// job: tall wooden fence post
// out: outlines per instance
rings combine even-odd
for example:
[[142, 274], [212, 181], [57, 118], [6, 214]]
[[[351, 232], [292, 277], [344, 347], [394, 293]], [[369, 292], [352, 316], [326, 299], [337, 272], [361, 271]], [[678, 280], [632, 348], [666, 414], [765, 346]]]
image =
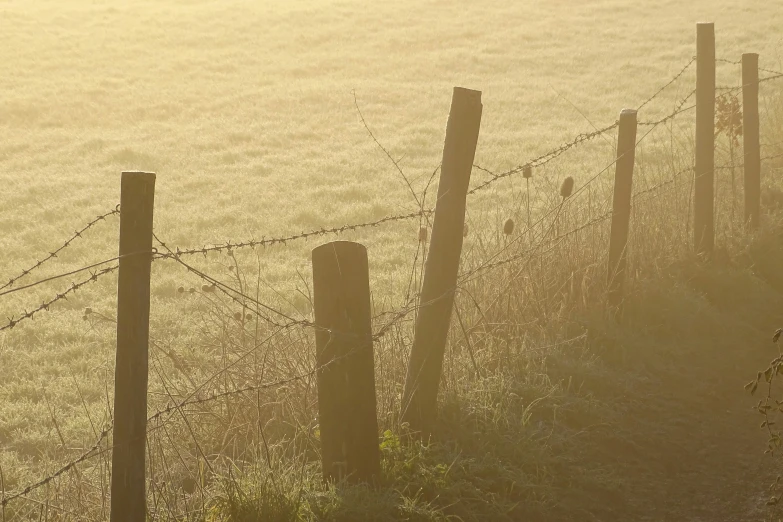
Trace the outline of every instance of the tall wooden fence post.
[[401, 420], [408, 423], [411, 429], [423, 435], [429, 432], [430, 423], [436, 416], [438, 390], [455, 292], [463, 238], [466, 198], [479, 132], [482, 111], [481, 92], [455, 87], [446, 131], [441, 172], [429, 253], [426, 261], [419, 310], [403, 394]]
[[745, 221], [754, 230], [759, 227], [760, 219], [760, 182], [761, 172], [759, 117], [758, 100], [759, 86], [758, 61], [759, 55], [754, 53], [744, 53], [742, 57], [742, 101], [743, 118], [744, 180], [744, 193], [745, 197], [744, 214]]
[[632, 109], [624, 109], [620, 114], [618, 134], [617, 155], [613, 200], [613, 207], [609, 253], [608, 276], [608, 302], [611, 307], [619, 309], [624, 297], [624, 287], [627, 258], [627, 250], [632, 193], [632, 185], [635, 155], [637, 127], [637, 111]]
[[696, 253], [711, 255], [714, 247], [714, 152], [715, 130], [715, 36], [713, 23], [698, 23], [697, 28], [696, 118], [695, 153], [694, 235], [694, 246]]
[[145, 469], [150, 293], [155, 173], [122, 172], [121, 184], [118, 295], [117, 328], [117, 346], [115, 376], [114, 423], [111, 486], [111, 522], [144, 522], [146, 518]]
[[319, 423], [324, 479], [328, 481], [370, 481], [380, 476], [380, 455], [377, 420], [368, 261], [365, 247], [357, 242], [337, 241], [319, 246], [312, 251], [314, 306], [316, 329], [316, 346]]

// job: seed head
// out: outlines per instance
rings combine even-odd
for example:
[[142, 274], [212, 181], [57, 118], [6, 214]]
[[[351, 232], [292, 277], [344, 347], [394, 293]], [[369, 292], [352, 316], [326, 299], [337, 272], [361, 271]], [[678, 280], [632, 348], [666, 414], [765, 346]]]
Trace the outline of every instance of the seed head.
[[231, 264], [228, 268], [229, 271], [234, 271], [235, 267], [232, 265]]
[[209, 292], [211, 289], [209, 285], [205, 284], [201, 287], [202, 292]]
[[91, 314], [92, 314], [93, 310], [89, 307], [86, 307], [84, 311], [84, 315], [85, 317]]
[[560, 188], [560, 194], [563, 199], [565, 199], [571, 196], [573, 192], [574, 186], [574, 181], [573, 177], [569, 176], [564, 179], [562, 184]]
[[196, 292], [196, 289], [192, 287], [188, 290], [190, 291], [188, 292], [192, 294]]
[[505, 235], [510, 235], [514, 232], [515, 225], [514, 221], [510, 218], [506, 220], [506, 221], [503, 228], [503, 231]]
[[245, 317], [246, 321], [251, 321], [252, 319], [252, 314], [248, 313], [247, 313]]
[[418, 235], [419, 242], [426, 242], [428, 238], [428, 231], [427, 227], [423, 226], [422, 226], [419, 231], [419, 237]]
[[533, 165], [527, 164], [523, 166], [523, 178], [528, 179], [532, 177], [532, 166]]
[[242, 318], [242, 316], [241, 312], [237, 312], [234, 314], [234, 318], [238, 321], [240, 321]]
[[185, 288], [183, 286], [179, 286], [177, 291], [181, 294], [185, 292]]

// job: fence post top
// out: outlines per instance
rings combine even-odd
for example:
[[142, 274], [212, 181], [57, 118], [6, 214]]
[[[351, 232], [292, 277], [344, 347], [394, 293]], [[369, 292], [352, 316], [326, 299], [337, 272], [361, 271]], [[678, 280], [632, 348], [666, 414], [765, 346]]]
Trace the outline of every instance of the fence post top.
[[137, 177], [141, 178], [145, 177], [155, 179], [156, 174], [152, 172], [138, 171], [123, 171], [121, 175], [123, 178], [130, 177], [136, 178]]
[[744, 53], [743, 52], [742, 57], [743, 60], [748, 59], [758, 59], [759, 55], [758, 53]]
[[625, 108], [623, 109], [622, 109], [620, 113], [620, 117], [623, 118], [623, 117], [628, 118], [632, 116], [635, 117], [637, 114], [637, 109]]
[[714, 22], [697, 22], [697, 27], [699, 28], [703, 28], [714, 27]]
[[366, 248], [363, 244], [356, 242], [344, 240], [337, 240], [319, 245], [312, 250], [312, 256], [314, 257], [330, 251], [338, 251], [342, 252], [356, 250], [366, 252]]
[[462, 87], [455, 86], [453, 90], [453, 98], [459, 98], [466, 101], [471, 101], [479, 103], [481, 102], [481, 98], [482, 92], [478, 90], [474, 90]]

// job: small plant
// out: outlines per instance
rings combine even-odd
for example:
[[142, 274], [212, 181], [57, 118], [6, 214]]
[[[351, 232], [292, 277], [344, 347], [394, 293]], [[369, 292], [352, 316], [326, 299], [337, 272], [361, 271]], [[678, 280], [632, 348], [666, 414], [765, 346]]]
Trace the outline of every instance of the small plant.
[[[774, 427], [776, 423], [774, 417], [783, 412], [783, 400], [773, 398], [773, 382], [776, 376], [783, 374], [783, 354], [779, 354], [764, 371], [758, 371], [756, 377], [745, 385], [745, 390], [754, 396], [761, 383], [766, 384], [766, 395], [759, 400], [755, 408], [764, 418], [759, 427], [766, 431], [768, 435], [766, 454], [774, 457], [783, 445], [783, 435], [779, 429]], [[774, 482], [768, 488], [769, 498], [766, 505], [775, 508], [779, 507], [783, 499], [783, 493], [780, 489], [781, 476], [778, 476]], [[777, 329], [772, 338], [772, 343], [777, 343], [783, 333], [783, 329]]]

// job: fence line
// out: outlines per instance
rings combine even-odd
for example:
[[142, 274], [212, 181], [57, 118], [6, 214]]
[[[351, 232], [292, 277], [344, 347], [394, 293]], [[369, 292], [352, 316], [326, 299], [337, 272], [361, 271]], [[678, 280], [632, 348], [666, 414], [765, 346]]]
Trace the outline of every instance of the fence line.
[[[312, 328], [338, 335], [346, 333], [322, 328], [307, 320], [297, 320], [221, 282], [182, 260], [182, 256], [249, 248], [270, 246], [296, 240], [379, 226], [385, 223], [425, 218], [432, 214], [434, 210], [422, 208], [419, 212], [389, 216], [374, 221], [311, 231], [284, 237], [220, 244], [208, 247], [172, 250], [155, 236], [168, 253], [151, 252], [154, 259], [172, 259], [233, 301], [252, 311], [278, 330], [275, 335], [281, 330], [297, 327]], [[498, 261], [491, 261], [507, 249], [510, 244], [490, 257], [490, 261], [460, 276], [458, 286], [473, 280], [479, 274], [533, 255], [547, 244], [552, 244], [550, 251], [566, 238], [612, 217], [614, 212], [610, 211], [545, 241], [555, 223], [537, 239], [537, 243], [528, 250]], [[568, 142], [509, 171], [498, 173], [474, 164], [473, 168], [489, 174], [491, 178], [467, 191], [471, 195], [501, 179], [523, 171], [527, 168], [543, 166], [572, 148], [609, 132], [618, 126], [618, 121], [608, 126], [590, 133], [580, 134]], [[258, 390], [280, 386], [313, 376], [328, 365], [317, 365], [315, 368], [295, 376], [277, 381], [244, 386], [236, 389], [212, 393], [206, 396], [194, 398], [193, 394], [178, 403], [170, 405], [148, 417], [148, 423], [176, 410]], [[3, 291], [53, 258], [85, 232], [109, 216], [120, 213], [118, 207], [90, 222], [56, 250], [0, 287], [0, 296], [23, 290], [100, 266], [120, 259], [114, 258], [11, 290]], [[79, 464], [104, 452], [98, 451], [114, 426], [109, 426], [102, 431], [96, 443], [85, 452], [50, 475], [10, 495], [3, 494], [0, 504], [3, 508], [17, 498], [23, 497], [46, 485]], [[18, 319], [10, 318], [8, 323], [0, 328], [0, 332], [11, 329], [24, 320], [29, 319], [91, 282], [118, 269], [118, 264], [95, 272], [88, 278], [77, 283], [30, 312], [25, 311]], [[391, 320], [370, 337], [377, 341], [410, 314], [442, 297], [421, 304], [418, 293], [400, 311], [383, 313], [393, 316]], [[554, 214], [555, 220], [564, 207], [624, 156], [619, 156], [536, 222], [536, 227]], [[680, 101], [673, 112], [658, 120], [637, 123], [652, 127], [635, 144], [633, 150], [658, 126], [695, 107], [683, 107], [694, 94], [695, 90]], [[677, 182], [677, 178], [695, 167], [691, 166], [679, 171], [670, 179], [632, 194], [633, 201], [665, 187], [671, 190], [693, 179]], [[640, 105], [639, 109], [647, 105], [681, 77], [696, 62], [694, 58], [670, 80]], [[759, 80], [758, 83], [783, 78], [783, 73], [761, 68], [758, 69], [773, 75]], [[291, 321], [287, 323], [278, 322], [266, 316], [267, 311]], [[743, 87], [715, 87], [727, 91], [723, 96]], [[744, 164], [719, 166], [714, 169], [742, 168]], [[764, 161], [782, 157], [782, 153], [760, 158]], [[738, 65], [742, 63], [721, 59], [715, 61]], [[199, 390], [215, 379], [216, 375], [200, 385]], [[329, 365], [353, 353], [330, 360]], [[254, 304], [257, 308], [253, 309], [248, 303]]]
[[[260, 384], [248, 385], [231, 390], [216, 392], [200, 397], [195, 397], [195, 391], [182, 400], [158, 410], [153, 414], [147, 417], [147, 422], [151, 423], [162, 418], [168, 414], [186, 407], [215, 401], [224, 398], [249, 393], [255, 391], [280, 387], [312, 377], [318, 372], [332, 365], [336, 365], [343, 360], [351, 357], [355, 353], [347, 353], [322, 365], [317, 365], [312, 369], [294, 376]], [[103, 429], [93, 446], [76, 458], [61, 466], [58, 470], [12, 494], [5, 494], [0, 500], [0, 507], [4, 507], [14, 500], [23, 497], [48, 484], [71, 469], [84, 462], [105, 453], [106, 449], [98, 452], [103, 442], [113, 430], [113, 422]], [[396, 325], [423, 305], [409, 305], [395, 312], [385, 312], [394, 316], [375, 333], [371, 336], [371, 340], [376, 341], [382, 338]], [[226, 368], [217, 373], [198, 386], [197, 390], [202, 388], [221, 374]], [[344, 332], [334, 332], [344, 336]], [[114, 448], [115, 444], [106, 450]], [[148, 433], [154, 429], [148, 429]], [[256, 347], [250, 352], [255, 351]]]

